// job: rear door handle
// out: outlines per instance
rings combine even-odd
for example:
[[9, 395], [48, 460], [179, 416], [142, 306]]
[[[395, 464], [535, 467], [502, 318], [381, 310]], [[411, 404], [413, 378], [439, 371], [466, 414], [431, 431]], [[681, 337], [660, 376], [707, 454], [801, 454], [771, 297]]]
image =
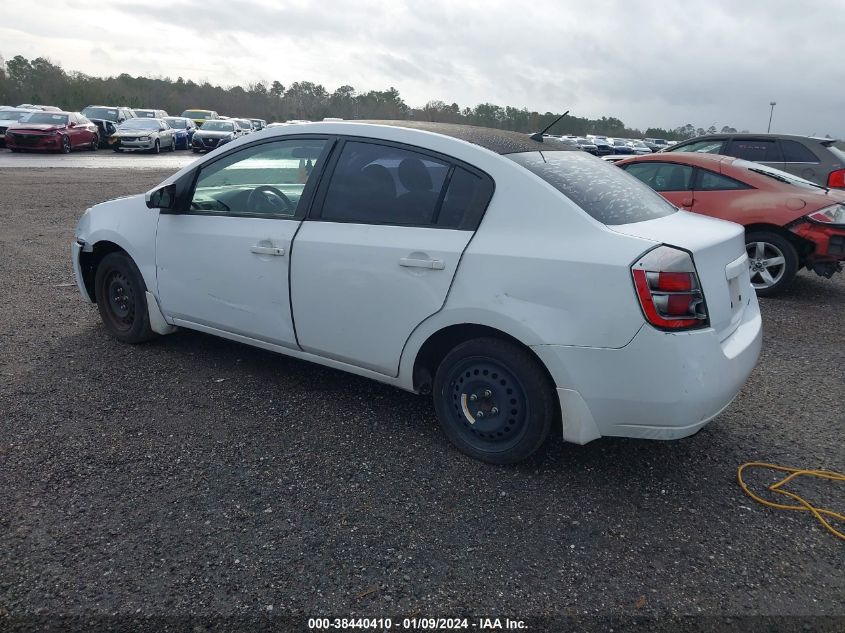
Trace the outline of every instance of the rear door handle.
[[445, 264], [443, 260], [433, 259], [417, 259], [404, 257], [399, 260], [399, 265], [403, 267], [415, 267], [428, 269], [441, 270], [445, 269]]
[[285, 252], [284, 248], [278, 247], [262, 246], [258, 245], [254, 245], [250, 247], [250, 251], [255, 254], [278, 256], [283, 256]]

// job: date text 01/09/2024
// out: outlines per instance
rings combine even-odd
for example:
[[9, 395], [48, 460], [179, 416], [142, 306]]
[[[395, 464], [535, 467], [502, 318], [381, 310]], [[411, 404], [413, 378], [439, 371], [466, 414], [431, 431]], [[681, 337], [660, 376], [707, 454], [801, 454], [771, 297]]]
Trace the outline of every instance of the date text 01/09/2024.
[[463, 629], [490, 630], [526, 630], [527, 626], [523, 620], [512, 620], [508, 618], [440, 618], [412, 617], [394, 621], [390, 618], [308, 618], [308, 629], [317, 630], [371, 629], [376, 630], [389, 630], [394, 628], [398, 630], [459, 630]]

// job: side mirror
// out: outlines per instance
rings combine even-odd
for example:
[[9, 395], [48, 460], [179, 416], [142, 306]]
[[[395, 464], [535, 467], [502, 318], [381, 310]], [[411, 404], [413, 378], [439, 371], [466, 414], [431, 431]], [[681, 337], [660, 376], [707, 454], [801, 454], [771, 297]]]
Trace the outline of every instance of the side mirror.
[[74, 128], [78, 125], [76, 123], [71, 121], [71, 122], [68, 123], [68, 128]]
[[174, 208], [176, 197], [176, 188], [175, 184], [170, 184], [148, 192], [145, 197], [146, 201], [146, 206], [151, 209], [158, 209], [169, 210]]

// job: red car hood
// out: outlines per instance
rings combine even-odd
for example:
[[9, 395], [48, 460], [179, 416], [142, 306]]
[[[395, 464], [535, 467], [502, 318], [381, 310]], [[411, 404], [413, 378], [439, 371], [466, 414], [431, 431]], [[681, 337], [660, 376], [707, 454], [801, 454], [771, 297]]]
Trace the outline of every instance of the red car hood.
[[47, 124], [35, 124], [17, 123], [10, 126], [10, 129], [14, 131], [43, 131], [41, 132], [55, 131], [67, 127], [63, 125]]

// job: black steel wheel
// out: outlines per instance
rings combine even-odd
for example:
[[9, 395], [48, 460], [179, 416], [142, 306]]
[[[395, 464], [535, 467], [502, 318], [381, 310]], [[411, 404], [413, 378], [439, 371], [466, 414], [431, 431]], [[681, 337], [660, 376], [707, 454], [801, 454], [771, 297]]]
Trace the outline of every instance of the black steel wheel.
[[557, 398], [549, 379], [536, 359], [529, 351], [510, 341], [493, 338], [471, 340], [456, 347], [442, 361], [436, 373], [434, 383], [434, 402], [442, 430], [460, 450], [475, 458], [496, 464], [514, 463], [525, 459], [539, 449], [549, 434], [552, 421], [557, 418]]
[[95, 295], [99, 312], [104, 325], [117, 339], [127, 343], [138, 343], [149, 340], [155, 336], [150, 326], [147, 304], [145, 294], [146, 288], [140, 273], [129, 256], [121, 252], [114, 252], [104, 257], [97, 268], [95, 278]]

